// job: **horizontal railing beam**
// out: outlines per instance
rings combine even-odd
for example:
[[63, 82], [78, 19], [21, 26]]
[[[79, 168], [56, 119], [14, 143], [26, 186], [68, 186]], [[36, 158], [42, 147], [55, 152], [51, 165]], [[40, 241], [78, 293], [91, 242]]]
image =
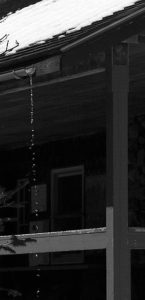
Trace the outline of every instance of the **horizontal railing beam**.
[[76, 230], [59, 232], [49, 233], [51, 232], [46, 233], [26, 234], [22, 235], [10, 236], [0, 236], [0, 255], [21, 254], [38, 253], [53, 252], [57, 252], [85, 250], [105, 249], [107, 245], [107, 237], [106, 228], [100, 228], [96, 229], [92, 229]]

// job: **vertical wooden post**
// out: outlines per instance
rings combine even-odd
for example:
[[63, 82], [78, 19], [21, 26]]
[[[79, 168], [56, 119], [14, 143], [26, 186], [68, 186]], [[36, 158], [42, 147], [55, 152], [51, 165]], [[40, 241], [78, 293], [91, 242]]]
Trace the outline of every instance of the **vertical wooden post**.
[[128, 230], [128, 96], [129, 82], [128, 59], [128, 49], [126, 44], [121, 44], [109, 50], [107, 54], [107, 85], [108, 93], [106, 110], [107, 118], [107, 207], [106, 212], [108, 237], [107, 254], [107, 300], [130, 300], [130, 255], [127, 238]]

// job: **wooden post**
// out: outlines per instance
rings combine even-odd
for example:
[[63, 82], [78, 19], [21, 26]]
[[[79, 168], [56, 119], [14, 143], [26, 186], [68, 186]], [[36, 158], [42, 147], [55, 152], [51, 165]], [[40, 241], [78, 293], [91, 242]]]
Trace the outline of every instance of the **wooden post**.
[[129, 84], [128, 61], [128, 49], [126, 44], [120, 44], [107, 52], [107, 85], [108, 93], [106, 110], [107, 118], [107, 207], [106, 212], [108, 237], [109, 239], [106, 251], [107, 253], [107, 300], [130, 300], [130, 253], [128, 245], [128, 92]]

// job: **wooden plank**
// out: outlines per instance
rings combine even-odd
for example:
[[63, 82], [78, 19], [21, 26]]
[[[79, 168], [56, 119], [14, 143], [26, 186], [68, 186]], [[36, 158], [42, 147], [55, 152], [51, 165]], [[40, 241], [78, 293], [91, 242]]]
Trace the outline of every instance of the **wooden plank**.
[[28, 234], [22, 235], [18, 235], [14, 237], [12, 236], [0, 236], [0, 255], [24, 254], [33, 253], [57, 252], [68, 251], [84, 250], [105, 249], [107, 245], [107, 239], [106, 228], [101, 228], [99, 229], [89, 229], [68, 231], [60, 232]]
[[[108, 213], [113, 205], [113, 210], [108, 214], [107, 212], [107, 231], [109, 235], [109, 241], [107, 247], [107, 300], [130, 300], [130, 254], [128, 246], [127, 234], [128, 230], [128, 129], [128, 90], [129, 80], [127, 60], [124, 56], [126, 49], [120, 54], [121, 44], [118, 49], [113, 49], [114, 56], [112, 56], [112, 50], [109, 51], [108, 62], [108, 81], [109, 85], [108, 87], [107, 110], [107, 199]], [[119, 54], [119, 58], [115, 56]], [[110, 261], [112, 265], [111, 268]]]
[[[39, 87], [39, 88], [41, 87], [53, 85], [58, 83], [59, 84], [69, 81], [75, 80], [80, 78], [92, 76], [95, 74], [105, 73], [105, 68], [99, 68], [94, 70], [88, 71], [86, 71], [76, 74], [65, 76], [60, 77], [53, 79], [46, 80], [42, 82], [33, 82], [33, 88]], [[5, 87], [5, 89], [4, 90], [0, 92], [0, 96], [10, 94], [16, 93], [28, 90], [30, 90], [30, 85], [24, 85], [26, 86], [14, 87], [9, 89]]]

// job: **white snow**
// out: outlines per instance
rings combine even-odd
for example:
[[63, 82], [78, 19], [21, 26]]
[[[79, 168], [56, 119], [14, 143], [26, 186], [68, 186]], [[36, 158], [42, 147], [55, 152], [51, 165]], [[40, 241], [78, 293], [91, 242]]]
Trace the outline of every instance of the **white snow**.
[[[7, 54], [13, 54], [17, 51], [24, 48], [28, 47], [32, 44], [42, 43], [46, 40], [51, 39], [56, 35], [60, 35], [60, 38], [71, 32], [82, 29], [81, 28], [91, 24], [96, 21], [98, 21], [107, 16], [109, 16], [116, 12], [134, 4], [140, 1], [138, 0], [78, 0], [42, 0], [42, 1], [17, 11], [14, 13], [9, 13], [4, 19], [0, 20], [0, 54], [4, 53]], [[1, 38], [6, 35], [8, 35], [6, 39], [1, 42]], [[5, 52], [7, 46], [8, 51]]]

